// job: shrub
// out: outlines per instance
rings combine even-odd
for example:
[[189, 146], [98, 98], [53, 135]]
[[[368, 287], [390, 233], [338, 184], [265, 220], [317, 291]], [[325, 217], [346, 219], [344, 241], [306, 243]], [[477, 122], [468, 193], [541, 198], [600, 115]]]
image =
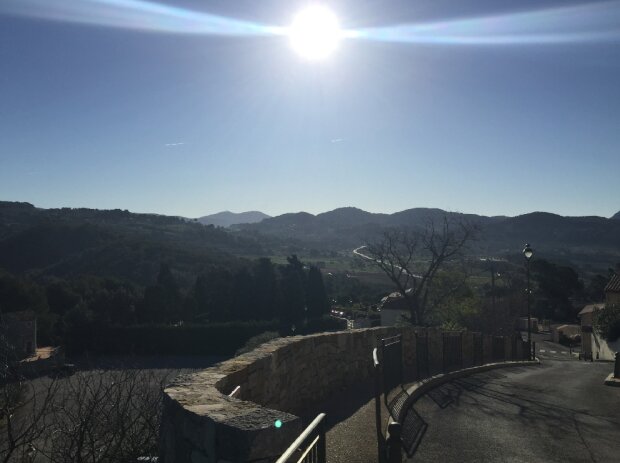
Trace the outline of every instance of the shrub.
[[253, 350], [257, 347], [271, 340], [279, 337], [279, 333], [275, 331], [267, 331], [251, 338], [246, 342], [244, 346], [237, 350], [235, 354], [237, 356], [242, 354]]
[[620, 304], [614, 304], [612, 305], [608, 305], [603, 309], [596, 311], [594, 314], [593, 324], [595, 328], [607, 341], [612, 342], [620, 338]]

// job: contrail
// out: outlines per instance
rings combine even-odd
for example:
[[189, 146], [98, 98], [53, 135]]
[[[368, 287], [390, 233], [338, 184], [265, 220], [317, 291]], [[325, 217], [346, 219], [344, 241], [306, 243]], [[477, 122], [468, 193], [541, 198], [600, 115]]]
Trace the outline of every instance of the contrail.
[[[345, 30], [341, 33], [344, 39], [413, 44], [458, 45], [521, 45], [608, 42], [620, 41], [620, 0], [478, 17], [457, 19], [428, 23], [414, 23]], [[270, 25], [220, 16], [145, 0], [1, 0], [0, 5], [0, 14], [4, 14], [87, 25], [119, 28], [150, 32], [181, 34], [231, 36], [243, 37], [287, 35], [289, 27]]]

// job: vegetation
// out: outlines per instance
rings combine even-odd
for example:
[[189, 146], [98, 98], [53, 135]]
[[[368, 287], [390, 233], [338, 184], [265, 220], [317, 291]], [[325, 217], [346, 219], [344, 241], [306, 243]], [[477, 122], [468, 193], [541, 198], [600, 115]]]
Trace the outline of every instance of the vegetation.
[[593, 321], [594, 328], [609, 342], [614, 342], [620, 338], [620, 304], [615, 304], [611, 305], [608, 305], [602, 310], [595, 311]]
[[207, 272], [196, 277], [193, 286], [183, 289], [169, 264], [161, 264], [154, 283], [143, 288], [125, 281], [89, 276], [70, 279], [48, 278], [36, 280], [0, 272], [0, 310], [11, 311], [28, 308], [37, 312], [40, 330], [39, 337], [42, 343], [64, 344], [70, 352], [125, 353], [231, 354], [251, 337], [269, 330], [279, 330], [284, 336], [311, 327], [318, 329], [329, 329], [322, 316], [329, 314], [330, 306], [320, 271], [314, 267], [307, 268], [296, 256], [290, 256], [287, 265], [274, 266], [269, 259], [262, 259], [233, 271], [224, 267], [213, 267]]
[[90, 461], [110, 463], [136, 461], [141, 456], [156, 455], [160, 421], [162, 388], [177, 372], [162, 374], [132, 369], [125, 370], [80, 372], [68, 378], [43, 378], [28, 382], [4, 370], [0, 376], [0, 459], [1, 463], [40, 461], [55, 463]]
[[[385, 273], [404, 300], [409, 310], [411, 323], [418, 325], [428, 324], [432, 317], [428, 311], [431, 291], [438, 274], [446, 265], [459, 259], [470, 241], [474, 239], [476, 230], [474, 226], [465, 222], [457, 222], [445, 216], [439, 225], [430, 220], [423, 229], [393, 229], [385, 231], [381, 239], [368, 245], [366, 250], [377, 266]], [[457, 288], [446, 288], [444, 295], [448, 295]]]

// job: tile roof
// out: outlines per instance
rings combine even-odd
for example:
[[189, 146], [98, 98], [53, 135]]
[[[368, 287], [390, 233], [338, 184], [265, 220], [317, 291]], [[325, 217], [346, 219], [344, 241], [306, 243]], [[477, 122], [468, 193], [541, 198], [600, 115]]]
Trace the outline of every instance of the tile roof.
[[606, 305], [603, 303], [600, 303], [596, 304], [591, 304], [587, 305], [580, 311], [578, 315], [582, 315], [587, 313], [591, 313], [597, 310], [603, 309]]
[[604, 290], [606, 292], [620, 292], [620, 277], [616, 272], [612, 277], [608, 284], [606, 286]]

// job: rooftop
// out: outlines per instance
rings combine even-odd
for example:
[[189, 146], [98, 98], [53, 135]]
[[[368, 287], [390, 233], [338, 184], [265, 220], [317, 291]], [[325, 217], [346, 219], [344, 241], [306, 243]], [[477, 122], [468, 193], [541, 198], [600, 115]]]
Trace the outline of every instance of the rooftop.
[[594, 311], [603, 309], [606, 305], [603, 303], [598, 303], [594, 304], [589, 304], [584, 307], [577, 315], [581, 315], [594, 312]]
[[604, 290], [606, 292], [620, 292], [620, 277], [616, 272], [612, 277], [608, 284], [606, 286]]

